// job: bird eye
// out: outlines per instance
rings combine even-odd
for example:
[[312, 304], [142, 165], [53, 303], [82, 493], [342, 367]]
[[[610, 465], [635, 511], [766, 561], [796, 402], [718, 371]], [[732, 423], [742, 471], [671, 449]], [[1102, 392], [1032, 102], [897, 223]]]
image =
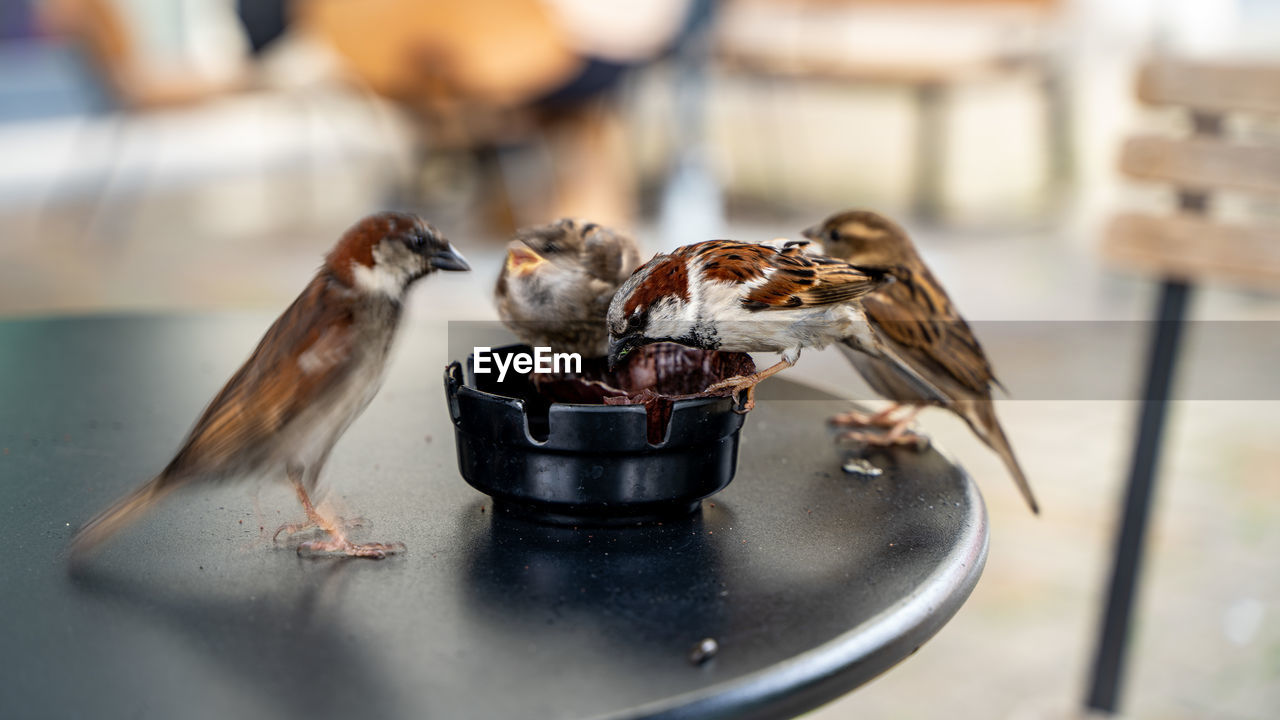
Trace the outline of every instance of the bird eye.
[[839, 239], [839, 233], [838, 229], [834, 228], [828, 232], [828, 240], [835, 241]]

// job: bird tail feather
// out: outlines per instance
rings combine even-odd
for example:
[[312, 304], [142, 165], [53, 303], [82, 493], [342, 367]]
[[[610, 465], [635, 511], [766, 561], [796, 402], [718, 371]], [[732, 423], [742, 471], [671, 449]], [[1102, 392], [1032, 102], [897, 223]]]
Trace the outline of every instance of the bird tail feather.
[[71, 541], [71, 553], [73, 557], [80, 558], [92, 551], [112, 535], [136, 520], [171, 490], [170, 484], [162, 483], [163, 475], [140, 486], [96, 515], [77, 531]]
[[961, 415], [980, 438], [1001, 457], [1017, 486], [1033, 513], [1039, 514], [1039, 507], [1029, 483], [1014, 454], [1011, 446], [996, 416], [993, 403], [989, 400], [965, 403]]

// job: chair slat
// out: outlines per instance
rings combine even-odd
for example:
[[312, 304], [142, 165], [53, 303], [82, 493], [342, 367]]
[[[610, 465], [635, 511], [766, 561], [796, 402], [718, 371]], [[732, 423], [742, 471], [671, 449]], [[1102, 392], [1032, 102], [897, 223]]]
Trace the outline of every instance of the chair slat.
[[1129, 269], [1190, 281], [1219, 280], [1273, 290], [1280, 288], [1280, 228], [1225, 224], [1206, 218], [1184, 214], [1162, 217], [1127, 212], [1114, 218], [1108, 229], [1102, 253], [1116, 265]]
[[1232, 190], [1280, 197], [1280, 146], [1235, 144], [1219, 140], [1194, 138], [1176, 139], [1157, 137], [1136, 137], [1127, 141], [1122, 150], [1120, 162], [1121, 170], [1134, 178], [1172, 183], [1182, 188], [1197, 190]]
[[1268, 114], [1280, 114], [1280, 64], [1208, 63], [1164, 59], [1149, 63], [1142, 68], [1139, 75], [1137, 93], [1139, 99], [1148, 104], [1185, 106], [1194, 109], [1219, 112], [1246, 112]]

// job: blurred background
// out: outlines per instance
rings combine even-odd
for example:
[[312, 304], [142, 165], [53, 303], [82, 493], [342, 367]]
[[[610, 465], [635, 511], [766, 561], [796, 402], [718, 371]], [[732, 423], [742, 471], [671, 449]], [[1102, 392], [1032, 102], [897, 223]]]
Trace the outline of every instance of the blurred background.
[[[980, 480], [992, 518], [991, 558], [973, 598], [934, 640], [889, 674], [812, 714], [813, 718], [1050, 718], [1075, 716], [1083, 702], [1106, 583], [1160, 276], [1172, 273], [1196, 283], [1172, 408], [1123, 692], [1125, 716], [1145, 718], [1263, 718], [1280, 710], [1280, 398], [1275, 379], [1280, 277], [1280, 3], [1269, 0], [517, 0], [0, 0], [0, 317], [137, 312], [279, 311], [296, 295], [338, 234], [364, 213], [388, 207], [416, 210], [442, 229], [473, 261], [473, 282], [427, 283], [412, 296], [410, 322], [494, 319], [490, 292], [511, 230], [572, 214], [632, 232], [649, 253], [716, 236], [752, 241], [791, 236], [838, 209], [867, 206], [901, 220], [978, 332], [1012, 396], [999, 411], [1046, 511], [1037, 519], [1026, 513], [997, 459], [946, 413], [925, 413], [922, 426]], [[838, 353], [808, 354], [792, 376], [849, 397], [869, 395]], [[1152, 224], [1169, 217], [1183, 243], [1223, 243], [1187, 260], [1151, 250]], [[1178, 105], [1179, 91], [1240, 93], [1207, 120]], [[1242, 144], [1242, 152], [1176, 145], [1192, 131]], [[1155, 70], [1139, 93], [1140, 72], [1172, 59], [1222, 74]], [[1238, 361], [1230, 393], [1218, 390], [1227, 354]], [[1254, 323], [1224, 340], [1205, 328]]]

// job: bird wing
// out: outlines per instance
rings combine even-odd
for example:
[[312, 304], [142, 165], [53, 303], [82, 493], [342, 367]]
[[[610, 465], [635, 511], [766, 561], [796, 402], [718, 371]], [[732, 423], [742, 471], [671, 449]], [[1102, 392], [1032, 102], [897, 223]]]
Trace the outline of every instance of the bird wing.
[[351, 372], [354, 331], [352, 309], [348, 302], [334, 302], [327, 277], [321, 272], [274, 323], [253, 352], [202, 413], [182, 447], [161, 477], [175, 479], [196, 474], [214, 474], [267, 458], [268, 441], [288, 426], [324, 388], [343, 381]]
[[868, 321], [891, 346], [898, 357], [897, 364], [910, 367], [913, 374], [929, 378], [931, 385], [944, 387], [958, 383], [963, 390], [988, 398], [991, 384], [996, 381], [992, 368], [972, 330], [928, 270], [897, 267], [890, 272], [896, 281], [865, 297], [862, 302]]
[[[789, 281], [799, 282], [808, 278], [808, 271], [813, 270], [813, 282], [794, 293], [802, 305], [813, 306], [842, 303], [865, 295], [881, 286], [887, 278], [881, 273], [827, 258], [807, 258], [802, 254], [780, 253], [782, 270], [769, 279], [780, 286]], [[768, 284], [758, 289], [763, 294], [768, 291]], [[802, 263], [807, 267], [794, 267], [793, 263]], [[748, 300], [755, 299], [749, 295]]]
[[940, 387], [931, 373], [922, 373], [903, 354], [895, 342], [881, 338], [872, 352], [861, 342], [852, 338], [846, 338], [837, 346], [857, 369], [872, 389], [884, 396], [897, 402], [915, 403], [919, 402], [946, 405], [952, 401], [947, 388]]
[[827, 257], [806, 255], [799, 244], [791, 244], [781, 250], [772, 246], [723, 241], [702, 250], [701, 272], [704, 278], [713, 281], [742, 283], [750, 288], [742, 300], [742, 306], [749, 310], [789, 309], [837, 304], [863, 296], [882, 285], [885, 279], [884, 273], [862, 268]]
[[621, 285], [640, 264], [640, 256], [636, 243], [631, 237], [597, 225], [591, 233], [584, 229], [586, 236], [582, 253], [582, 262], [590, 275], [611, 285], [615, 288]]

